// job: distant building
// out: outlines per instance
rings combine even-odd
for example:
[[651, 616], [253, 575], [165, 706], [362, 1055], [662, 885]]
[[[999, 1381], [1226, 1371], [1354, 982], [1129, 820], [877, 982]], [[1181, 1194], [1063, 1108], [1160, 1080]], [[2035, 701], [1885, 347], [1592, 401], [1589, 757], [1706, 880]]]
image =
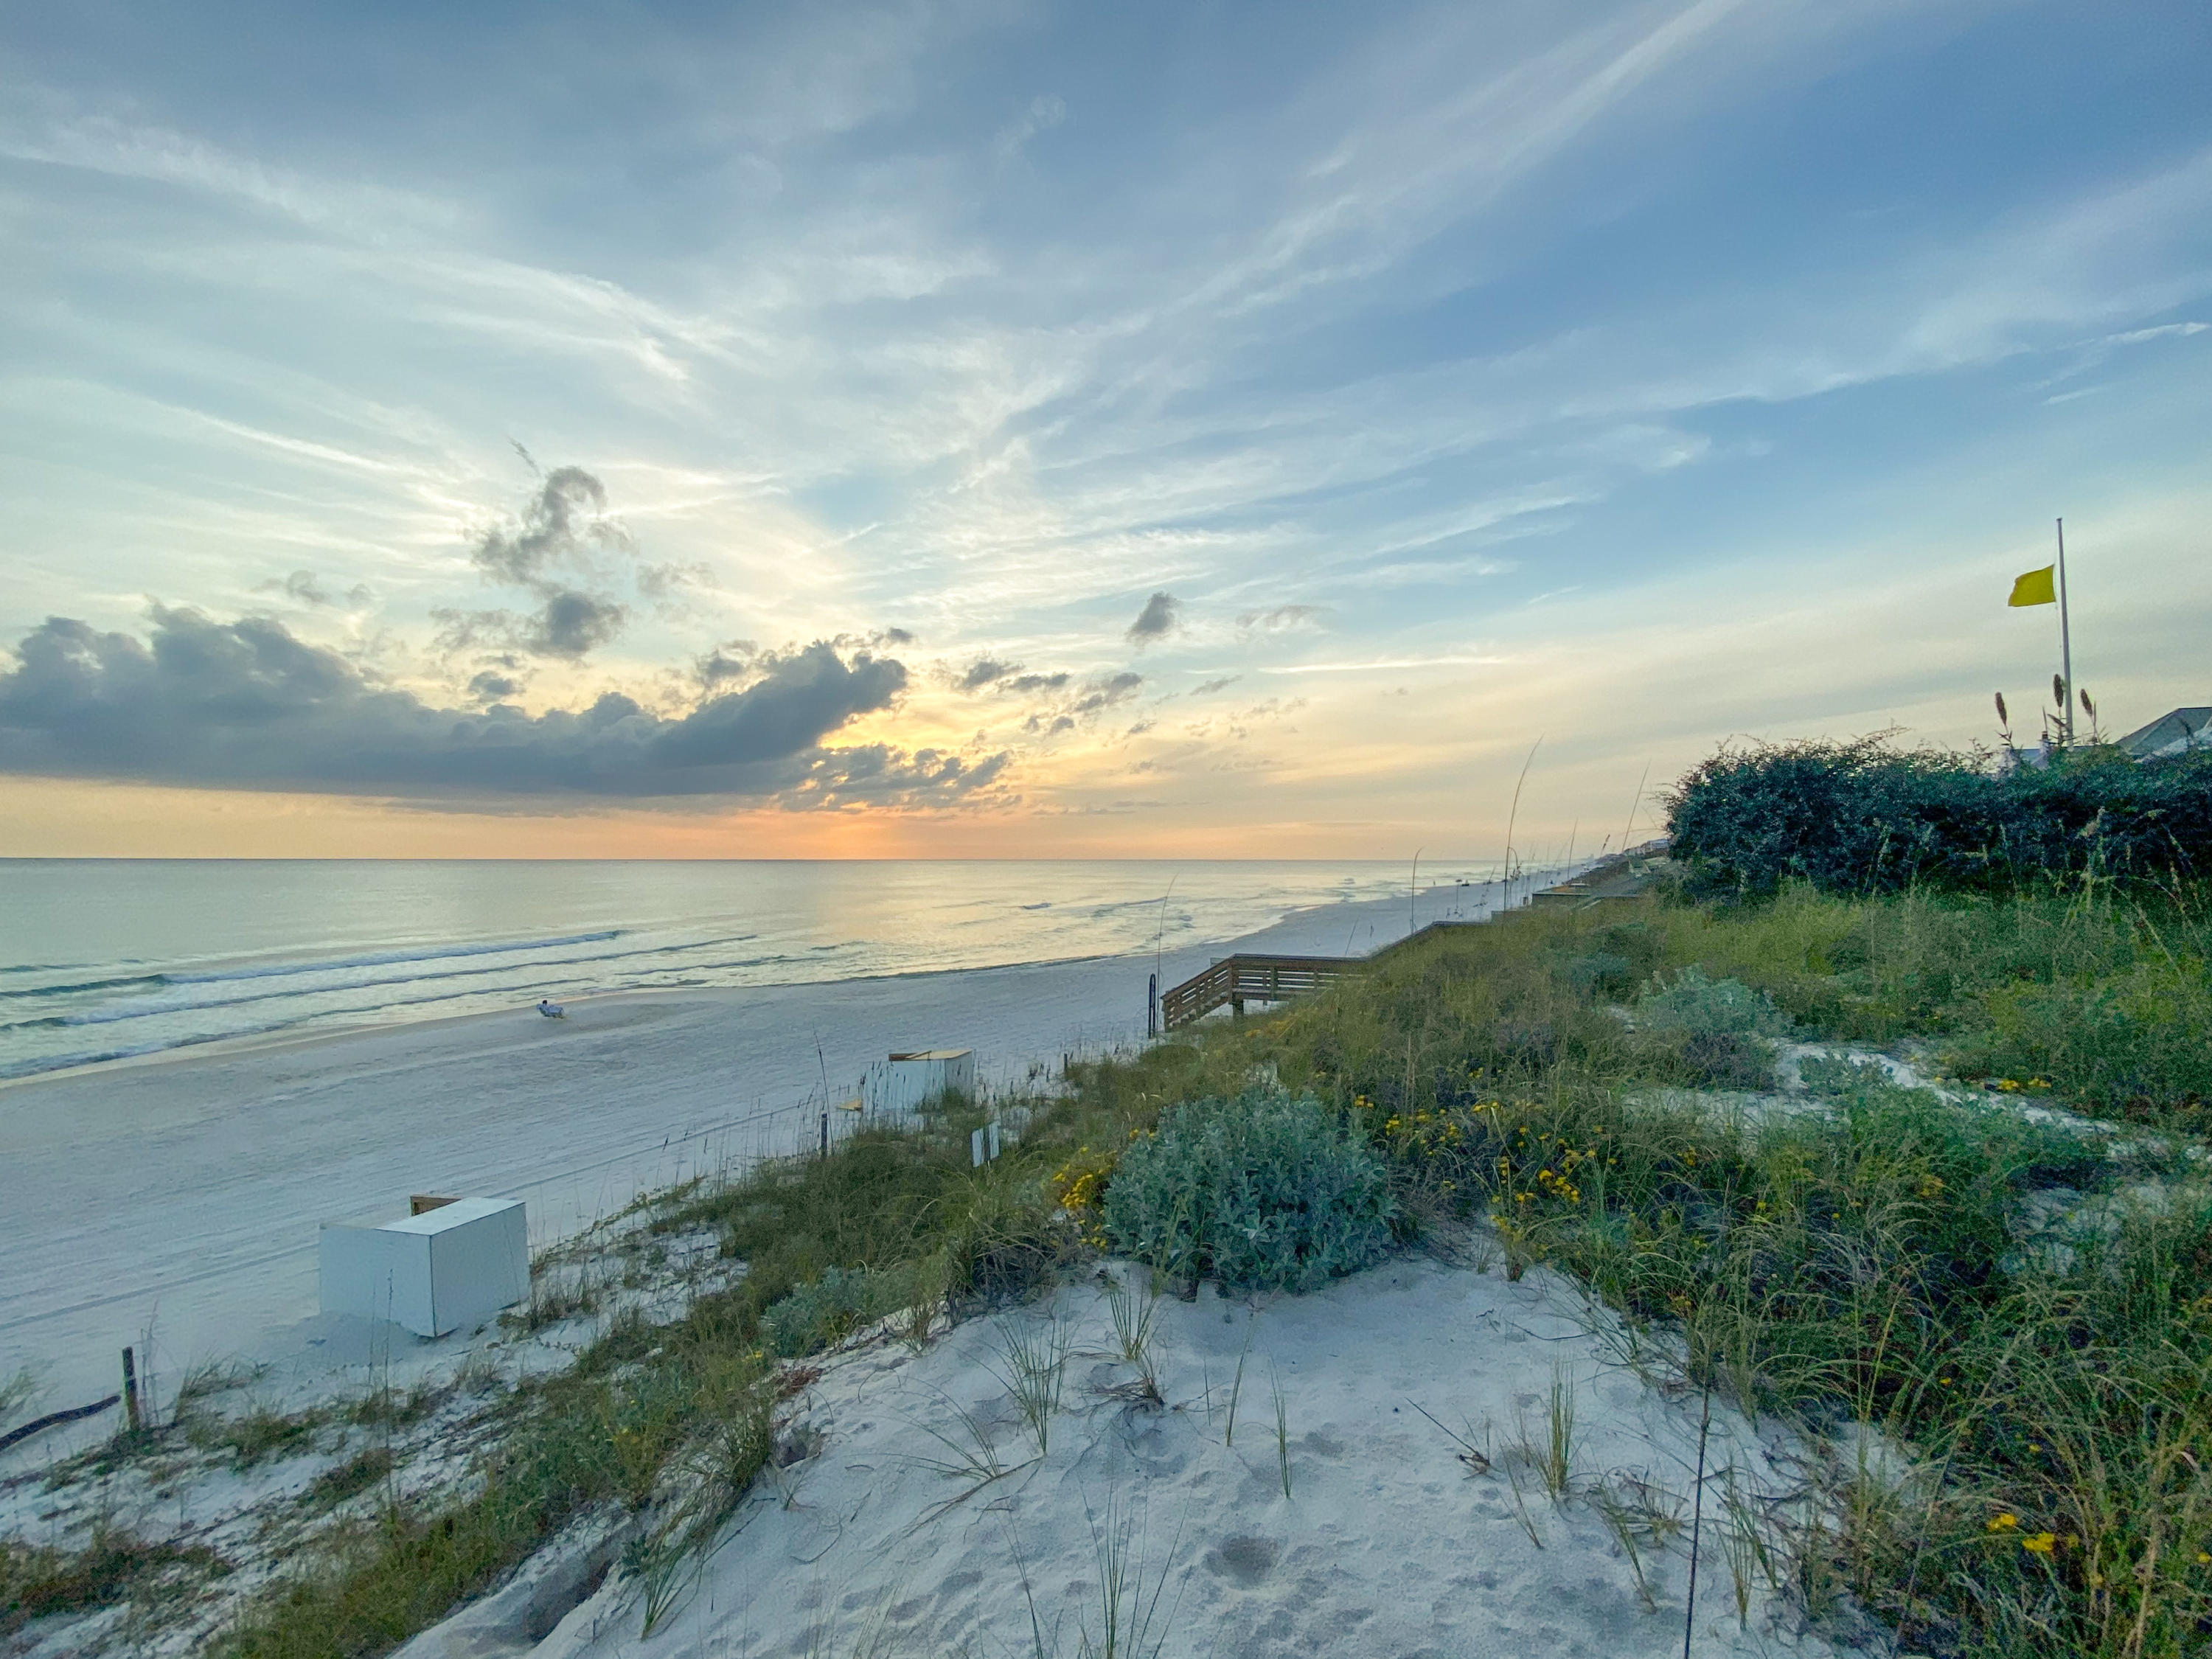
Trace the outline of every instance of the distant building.
[[2119, 740], [2116, 745], [2138, 762], [2173, 758], [2197, 750], [2212, 750], [2212, 707], [2176, 708]]

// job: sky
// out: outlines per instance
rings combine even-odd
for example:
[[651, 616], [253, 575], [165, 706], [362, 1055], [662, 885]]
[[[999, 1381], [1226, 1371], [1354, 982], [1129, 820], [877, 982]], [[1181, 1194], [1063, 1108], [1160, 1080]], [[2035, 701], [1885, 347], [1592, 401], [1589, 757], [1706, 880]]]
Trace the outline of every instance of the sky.
[[1667, 784], [1723, 744], [1899, 731], [1905, 744], [1995, 744], [1996, 691], [2031, 735], [2059, 658], [2054, 611], [2003, 603], [2066, 520], [2075, 674], [2113, 732], [2212, 696], [2202, 643], [2212, 631], [2212, 11], [2196, 0], [2094, 6], [1966, 0], [1155, 3], [118, 5], [84, 0], [0, 19], [0, 856], [1485, 857], [1612, 845], [1657, 830]]

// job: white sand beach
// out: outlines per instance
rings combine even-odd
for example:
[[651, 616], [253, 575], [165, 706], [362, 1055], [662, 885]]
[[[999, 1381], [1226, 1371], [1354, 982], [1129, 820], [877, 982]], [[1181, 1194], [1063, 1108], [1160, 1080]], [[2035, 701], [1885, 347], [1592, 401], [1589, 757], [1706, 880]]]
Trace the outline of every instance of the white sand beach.
[[[156, 1388], [198, 1362], [298, 1358], [316, 1340], [316, 1235], [325, 1219], [403, 1212], [410, 1193], [522, 1196], [539, 1246], [620, 1209], [641, 1191], [763, 1153], [786, 1153], [816, 1128], [822, 1103], [849, 1095], [864, 1066], [894, 1049], [949, 1044], [975, 1048], [986, 1077], [1001, 1083], [1143, 1036], [1148, 956], [762, 988], [639, 994], [574, 1001], [557, 1022], [522, 1006], [511, 1012], [90, 1068], [0, 1087], [0, 1241], [11, 1270], [0, 1282], [0, 1376], [29, 1365], [56, 1406], [112, 1393], [123, 1346], [149, 1347]], [[1403, 900], [1310, 908], [1247, 939], [1169, 952], [1159, 964], [1164, 988], [1235, 949], [1332, 955], [1372, 949], [1407, 931]], [[1480, 915], [1486, 890], [1467, 889], [1455, 908]]]
[[[823, 1376], [793, 1404], [784, 1442], [796, 1460], [765, 1475], [722, 1544], [647, 1638], [637, 1581], [613, 1577], [533, 1650], [538, 1659], [766, 1659], [766, 1656], [1103, 1655], [1109, 1618], [1124, 1655], [1264, 1659], [1327, 1653], [1351, 1659], [1656, 1659], [1683, 1653], [1701, 1414], [1694, 1393], [1668, 1397], [1619, 1365], [1570, 1282], [1540, 1268], [1512, 1283], [1501, 1270], [1413, 1255], [1308, 1295], [1158, 1301], [1149, 1358], [1165, 1403], [1142, 1404], [1114, 1391], [1134, 1381], [1099, 1284], [1077, 1284], [1043, 1304], [957, 1327], [923, 1352], [884, 1338], [819, 1361]], [[1829, 1655], [1848, 1650], [1810, 1633], [1729, 1537], [1729, 1499], [1769, 1496], [1797, 1485], [1796, 1443], [1717, 1404], [1708, 1440], [1692, 1655]], [[1070, 1355], [1044, 1451], [1010, 1395], [1006, 1338], [1021, 1326], [1061, 1343]], [[1546, 1487], [1554, 1397], [1572, 1410], [1559, 1491]], [[1006, 1474], [986, 1484], [945, 1468], [986, 1447]], [[459, 1652], [435, 1632], [408, 1656]]]

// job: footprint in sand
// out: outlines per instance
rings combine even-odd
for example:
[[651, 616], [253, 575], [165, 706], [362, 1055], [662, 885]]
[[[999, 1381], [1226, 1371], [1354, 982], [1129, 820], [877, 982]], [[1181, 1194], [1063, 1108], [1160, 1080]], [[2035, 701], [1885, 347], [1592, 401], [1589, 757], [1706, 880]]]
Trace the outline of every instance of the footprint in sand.
[[1280, 1546], [1273, 1540], [1247, 1534], [1230, 1538], [1204, 1557], [1206, 1565], [1213, 1572], [1246, 1589], [1255, 1586], [1266, 1578], [1278, 1558]]

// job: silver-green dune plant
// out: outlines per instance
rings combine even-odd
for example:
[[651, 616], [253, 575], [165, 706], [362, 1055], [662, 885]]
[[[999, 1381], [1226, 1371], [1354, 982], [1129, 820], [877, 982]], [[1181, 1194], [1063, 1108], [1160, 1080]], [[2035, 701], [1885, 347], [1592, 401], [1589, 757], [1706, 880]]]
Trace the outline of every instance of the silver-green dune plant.
[[914, 1264], [886, 1268], [827, 1269], [817, 1281], [799, 1287], [764, 1311], [761, 1318], [762, 1331], [773, 1352], [789, 1358], [811, 1353], [836, 1342], [858, 1327], [899, 1312], [911, 1313], [919, 1298], [919, 1271]]
[[1198, 1100], [1169, 1109], [1156, 1132], [1131, 1144], [1116, 1169], [1103, 1206], [1107, 1230], [1119, 1249], [1163, 1271], [1196, 1279], [1212, 1274], [1230, 1285], [1306, 1291], [1378, 1261], [1389, 1247], [1396, 1207], [1383, 1162], [1341, 1115], [1313, 1097], [1257, 1086], [1230, 1097]]
[[1648, 1030], [1677, 1030], [1694, 1035], [1784, 1037], [1792, 1032], [1792, 1022], [1765, 994], [1732, 978], [1714, 979], [1694, 965], [1681, 969], [1670, 981], [1652, 983], [1638, 1000], [1635, 1008], [1638, 1025]]

